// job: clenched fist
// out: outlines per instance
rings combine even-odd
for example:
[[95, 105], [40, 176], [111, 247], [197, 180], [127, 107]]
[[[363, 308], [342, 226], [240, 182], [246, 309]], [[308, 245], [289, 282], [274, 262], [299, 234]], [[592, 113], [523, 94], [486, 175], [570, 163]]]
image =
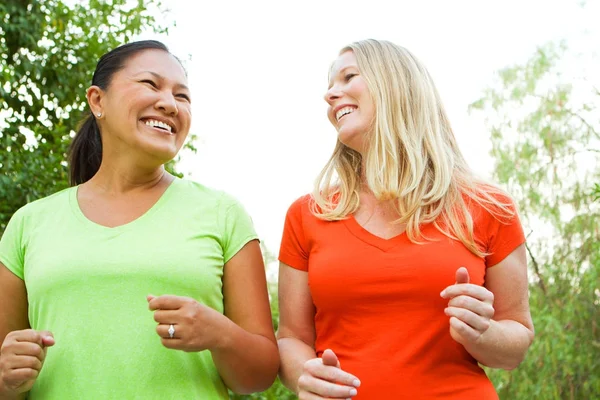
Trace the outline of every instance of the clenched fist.
[[52, 333], [45, 331], [39, 331], [29, 329], [10, 332], [6, 337], [0, 349], [0, 377], [4, 391], [14, 395], [27, 392], [31, 389], [42, 368], [46, 355], [47, 348], [51, 346], [55, 343]]

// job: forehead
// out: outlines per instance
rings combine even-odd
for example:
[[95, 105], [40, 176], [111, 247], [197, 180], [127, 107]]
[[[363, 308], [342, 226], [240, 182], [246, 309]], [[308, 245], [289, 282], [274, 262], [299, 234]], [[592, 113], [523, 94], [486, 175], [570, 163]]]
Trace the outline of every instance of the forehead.
[[137, 74], [145, 71], [154, 73], [168, 79], [179, 83], [183, 83], [187, 82], [187, 78], [184, 69], [176, 58], [168, 52], [156, 49], [150, 49], [141, 51], [128, 59], [120, 72], [124, 75], [128, 76]]
[[330, 73], [332, 77], [337, 74], [344, 69], [350, 67], [357, 67], [357, 63], [355, 55], [352, 50], [348, 50], [343, 53], [336, 59], [332, 65]]

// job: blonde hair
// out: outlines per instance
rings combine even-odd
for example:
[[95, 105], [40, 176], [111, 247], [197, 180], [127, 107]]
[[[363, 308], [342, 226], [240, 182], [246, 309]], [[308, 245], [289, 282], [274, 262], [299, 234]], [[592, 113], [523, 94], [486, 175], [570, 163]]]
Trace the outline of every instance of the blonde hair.
[[338, 141], [332, 156], [317, 178], [313, 194], [312, 212], [319, 218], [327, 220], [341, 220], [356, 212], [359, 206], [359, 189], [365, 184], [378, 200], [396, 199], [395, 204], [400, 217], [396, 222], [406, 225], [406, 232], [411, 242], [420, 243], [423, 237], [420, 226], [431, 222], [441, 232], [452, 239], [459, 240], [473, 253], [481, 257], [487, 254], [475, 243], [473, 221], [468, 205], [471, 198], [499, 219], [510, 218], [516, 214], [506, 193], [476, 177], [467, 164], [459, 149], [438, 92], [426, 68], [406, 49], [389, 42], [369, 39], [353, 43], [341, 50], [340, 55], [348, 51], [354, 52], [361, 77], [365, 80], [375, 107], [375, 116], [367, 138], [367, 146], [364, 156]]

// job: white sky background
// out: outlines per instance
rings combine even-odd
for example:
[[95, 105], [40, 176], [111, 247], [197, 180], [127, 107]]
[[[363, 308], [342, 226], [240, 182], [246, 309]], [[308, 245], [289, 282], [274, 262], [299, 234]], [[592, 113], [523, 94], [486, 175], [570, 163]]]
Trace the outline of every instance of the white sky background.
[[322, 99], [327, 86], [327, 73], [340, 48], [353, 41], [367, 38], [386, 39], [406, 47], [425, 63], [436, 83], [446, 107], [460, 146], [471, 166], [486, 177], [494, 164], [488, 155], [490, 147], [489, 134], [480, 117], [468, 116], [467, 106], [480, 97], [485, 87], [493, 85], [495, 70], [526, 61], [539, 46], [549, 41], [566, 38], [577, 43], [590, 39], [584, 32], [585, 27], [593, 28], [600, 13], [600, 0], [590, 0], [584, 10], [576, 0], [511, 0], [447, 1], [441, 0], [285, 1], [216, 1], [162, 0], [172, 11], [166, 18], [177, 21], [168, 36], [142, 35], [142, 38], [156, 38], [167, 44], [173, 53], [185, 60], [192, 92], [193, 133], [199, 136], [197, 155], [185, 153], [179, 168], [191, 178], [208, 186], [224, 190], [239, 199], [253, 218], [258, 233], [271, 252], [277, 254], [287, 207], [298, 197], [312, 190], [313, 181], [333, 150], [337, 134], [326, 118], [326, 102]]

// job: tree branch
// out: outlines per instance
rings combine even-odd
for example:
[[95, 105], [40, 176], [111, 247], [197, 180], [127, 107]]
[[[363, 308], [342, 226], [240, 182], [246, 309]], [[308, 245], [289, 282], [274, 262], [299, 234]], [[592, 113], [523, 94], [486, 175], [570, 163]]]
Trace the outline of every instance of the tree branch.
[[[538, 283], [542, 291], [545, 296], [547, 295], [546, 285], [545, 284], [539, 268], [539, 265], [534, 257], [528, 244], [525, 241], [525, 245], [528, 253], [532, 261], [534, 269], [534, 271], [538, 279]], [[530, 235], [532, 231], [527, 235], [528, 236]]]
[[587, 120], [577, 113], [569, 109], [565, 109], [566, 112], [573, 117], [574, 117], [578, 119], [587, 127], [590, 132], [594, 134], [599, 140], [600, 138], [600, 133], [598, 133], [595, 129]]

